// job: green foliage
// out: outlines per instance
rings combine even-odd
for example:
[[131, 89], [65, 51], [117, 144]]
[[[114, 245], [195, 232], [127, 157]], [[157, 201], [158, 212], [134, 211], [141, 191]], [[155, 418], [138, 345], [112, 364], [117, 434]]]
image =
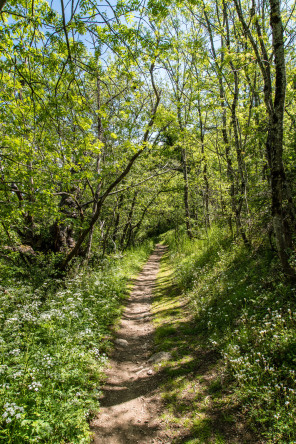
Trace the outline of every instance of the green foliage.
[[171, 246], [170, 259], [175, 269], [175, 282], [190, 299], [195, 318], [196, 332], [201, 334], [209, 345], [220, 352], [224, 359], [227, 373], [233, 377], [233, 401], [239, 401], [245, 414], [252, 418], [253, 424], [260, 424], [260, 431], [271, 442], [291, 442], [296, 439], [294, 419], [296, 412], [296, 321], [295, 288], [283, 283], [282, 276], [277, 262], [273, 256], [266, 253], [263, 248], [253, 253], [230, 238], [226, 231], [214, 226], [207, 239], [190, 241], [183, 236], [176, 242], [172, 231], [164, 235], [163, 240]]
[[111, 347], [110, 326], [114, 324], [121, 312], [123, 301], [127, 294], [127, 285], [131, 277], [138, 271], [152, 249], [152, 242], [147, 242], [141, 246], [122, 255], [111, 257], [97, 270], [83, 270], [76, 276], [64, 282], [45, 281], [39, 288], [35, 289], [11, 277], [6, 279], [0, 293], [1, 300], [0, 373], [0, 407], [1, 413], [0, 440], [11, 444], [40, 442], [56, 444], [64, 442], [79, 443], [88, 443], [90, 439], [88, 420], [98, 410], [101, 385], [103, 380], [103, 369], [108, 361], [107, 354]]
[[[270, 24], [270, 2], [239, 2], [149, 0], [145, 7], [137, 0], [104, 5], [88, 0], [63, 5], [57, 10], [45, 0], [19, 1], [5, 2], [0, 19], [1, 74], [0, 97], [1, 114], [0, 191], [0, 271], [3, 276], [3, 366], [4, 384], [2, 388], [7, 410], [0, 437], [7, 441], [64, 439], [63, 427], [73, 430], [72, 442], [88, 439], [84, 413], [92, 410], [95, 386], [99, 386], [101, 366], [107, 327], [119, 314], [124, 282], [116, 267], [125, 262], [114, 255], [170, 229], [164, 238], [170, 247], [177, 282], [191, 298], [199, 328], [224, 355], [237, 382], [237, 395], [249, 405], [248, 410], [268, 430], [273, 413], [279, 421], [272, 429], [276, 439], [291, 439], [289, 408], [293, 405], [294, 321], [292, 292], [269, 250], [278, 248], [284, 271], [292, 278], [295, 271], [295, 148], [296, 142], [294, 16], [292, 2], [283, 3], [278, 23], [282, 20], [286, 47], [280, 63]], [[102, 260], [105, 266], [93, 275], [83, 272], [57, 289], [55, 277], [68, 266], [71, 276], [78, 264], [77, 256], [93, 265]], [[275, 134], [281, 135], [279, 116], [270, 114], [280, 107], [272, 105], [286, 95], [283, 140], [266, 155], [272, 127], [279, 121]], [[285, 64], [287, 75], [287, 87], [276, 77]], [[163, 340], [168, 342], [173, 330], [167, 326], [163, 331]], [[240, 235], [250, 250], [245, 249], [233, 238]], [[43, 362], [43, 355], [53, 359], [48, 369]], [[188, 235], [199, 236], [192, 242], [185, 235], [185, 222]], [[58, 407], [63, 414], [63, 424], [57, 417]], [[100, 355], [91, 354], [92, 346], [99, 349]], [[71, 388], [82, 394], [75, 397]], [[232, 236], [228, 236], [226, 226], [230, 227]]]

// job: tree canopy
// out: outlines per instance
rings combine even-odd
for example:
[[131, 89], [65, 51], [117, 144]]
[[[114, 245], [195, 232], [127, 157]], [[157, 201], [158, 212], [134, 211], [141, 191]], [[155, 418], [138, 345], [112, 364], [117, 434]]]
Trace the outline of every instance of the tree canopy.
[[97, 256], [128, 246], [163, 230], [185, 224], [189, 237], [194, 237], [214, 223], [225, 224], [251, 248], [266, 240], [272, 249], [276, 249], [284, 271], [289, 279], [294, 279], [295, 179], [294, 169], [295, 127], [295, 4], [290, 2], [234, 1], [131, 2], [97, 3], [91, 0], [57, 4], [36, 0], [1, 3], [1, 141], [1, 256], [8, 260], [13, 252], [18, 252], [25, 260], [34, 261], [37, 255], [54, 255], [58, 269], [68, 268], [73, 258], [90, 259], [95, 251]]

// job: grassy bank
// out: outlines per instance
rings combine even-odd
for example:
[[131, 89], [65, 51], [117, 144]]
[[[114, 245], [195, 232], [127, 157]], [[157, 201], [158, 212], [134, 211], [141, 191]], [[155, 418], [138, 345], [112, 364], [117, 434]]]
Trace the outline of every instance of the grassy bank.
[[[163, 273], [173, 274], [160, 276], [155, 308], [158, 326], [156, 341], [159, 348], [173, 351], [173, 360], [166, 370], [174, 373], [164, 393], [172, 413], [171, 421], [178, 420], [188, 431], [188, 440], [179, 442], [254, 442], [293, 443], [296, 439], [295, 419], [296, 415], [296, 330], [295, 289], [285, 284], [275, 258], [264, 250], [250, 251], [230, 238], [222, 229], [213, 229], [207, 237], [190, 241], [172, 231], [163, 236], [163, 242], [169, 245], [169, 252], [163, 264]], [[248, 436], [246, 429], [253, 430], [252, 435]], [[191, 399], [186, 405], [181, 399]], [[180, 412], [183, 408], [188, 415]], [[160, 311], [156, 305], [163, 306]]]
[[90, 443], [88, 422], [94, 411], [98, 410], [101, 384], [103, 377], [102, 370], [107, 360], [106, 353], [110, 347], [110, 326], [114, 324], [121, 312], [123, 301], [128, 293], [128, 285], [132, 277], [138, 272], [154, 246], [149, 242], [140, 247], [129, 251], [122, 256], [110, 258], [97, 270], [85, 270], [66, 282], [55, 282], [48, 280], [36, 289], [29, 285], [12, 277], [5, 278], [1, 284], [0, 350], [1, 354], [0, 377], [0, 441], [13, 444], [24, 443]]

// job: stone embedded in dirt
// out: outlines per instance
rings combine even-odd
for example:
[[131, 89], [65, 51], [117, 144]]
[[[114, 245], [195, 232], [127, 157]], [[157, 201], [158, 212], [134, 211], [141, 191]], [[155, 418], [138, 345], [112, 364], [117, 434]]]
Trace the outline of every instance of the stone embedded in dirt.
[[149, 369], [151, 370], [148, 370], [147, 374], [150, 375], [154, 374], [153, 373], [153, 370]]
[[117, 339], [114, 341], [116, 345], [124, 346], [125, 347], [129, 345], [127, 340], [123, 339]]
[[141, 314], [136, 317], [139, 319], [149, 318], [150, 317], [149, 313], [143, 313], [145, 314]]
[[160, 362], [164, 360], [171, 360], [172, 358], [172, 357], [171, 353], [167, 352], [159, 352], [151, 356], [148, 360], [149, 363], [156, 363]]

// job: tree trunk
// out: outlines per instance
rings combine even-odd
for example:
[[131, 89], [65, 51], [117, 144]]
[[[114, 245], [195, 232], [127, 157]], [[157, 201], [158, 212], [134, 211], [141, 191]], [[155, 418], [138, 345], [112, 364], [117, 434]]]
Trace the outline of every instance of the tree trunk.
[[207, 159], [205, 155], [204, 148], [204, 127], [203, 123], [201, 109], [200, 100], [198, 97], [198, 110], [199, 118], [200, 132], [201, 148], [203, 167], [204, 190], [203, 194], [204, 214], [206, 230], [210, 227], [209, 206], [209, 183], [207, 169], [208, 165], [207, 164]]
[[183, 174], [184, 182], [184, 199], [186, 227], [187, 234], [189, 238], [192, 238], [191, 224], [190, 220], [191, 216], [190, 214], [189, 199], [189, 189], [188, 178], [187, 159], [187, 155], [186, 150], [182, 148], [181, 151], [181, 157]]
[[235, 5], [238, 16], [242, 24], [244, 31], [252, 46], [264, 80], [264, 98], [265, 104], [269, 117], [269, 124], [266, 148], [267, 157], [270, 169], [271, 181], [270, 179], [273, 226], [278, 253], [284, 273], [285, 273], [290, 280], [296, 281], [296, 275], [294, 270], [289, 263], [289, 255], [288, 248], [291, 242], [291, 228], [285, 219], [283, 205], [283, 199], [284, 189], [286, 185], [286, 179], [282, 157], [283, 151], [283, 127], [286, 87], [286, 74], [284, 44], [284, 37], [279, 0], [270, 0], [270, 23], [272, 30], [272, 43], [275, 61], [275, 92], [273, 97], [271, 74], [269, 59], [258, 21], [255, 24], [260, 43], [259, 47], [251, 32], [249, 27], [246, 22], [240, 4], [238, 0], [234, 0]]
[[121, 193], [118, 199], [117, 207], [115, 217], [114, 227], [112, 235], [112, 239], [115, 244], [116, 242], [116, 241], [118, 230], [120, 219], [120, 210], [122, 206], [123, 202], [124, 195], [122, 194]]
[[[89, 232], [88, 243], [86, 253], [86, 263], [90, 259], [94, 229], [93, 225]], [[95, 200], [93, 205], [93, 209], [92, 216], [96, 214], [97, 207], [97, 203], [102, 186], [102, 182], [103, 181], [99, 180], [95, 193]], [[100, 111], [101, 107], [101, 85], [100, 78], [98, 75], [97, 80], [97, 110]], [[101, 118], [98, 112], [97, 125], [97, 138], [100, 143], [102, 140], [102, 136], [103, 130]], [[101, 173], [102, 152], [100, 152], [97, 157], [96, 162], [96, 170], [99, 177], [100, 177]]]
[[283, 195], [286, 179], [282, 157], [283, 149], [283, 129], [286, 83], [286, 74], [284, 45], [283, 28], [280, 9], [280, 0], [270, 0], [270, 23], [272, 28], [273, 46], [275, 57], [276, 80], [273, 112], [270, 116], [269, 126], [269, 130], [266, 147], [271, 173], [272, 209], [273, 223], [277, 246], [282, 265], [285, 273], [290, 277], [296, 278], [295, 273], [289, 263], [288, 247], [291, 245], [291, 230], [287, 223], [285, 224], [283, 208]]
[[[236, 155], [238, 167], [238, 180], [240, 184], [238, 191], [236, 192], [236, 196], [233, 196], [234, 200], [233, 204], [236, 220], [237, 230], [240, 234], [243, 241], [245, 245], [249, 247], [250, 245], [248, 240], [243, 226], [241, 220], [241, 213], [243, 205], [243, 200], [246, 193], [246, 181], [244, 171], [244, 166], [243, 162], [241, 142], [239, 136], [239, 132], [237, 114], [237, 107], [239, 96], [239, 83], [238, 72], [233, 63], [231, 59], [229, 63], [234, 77], [234, 87], [233, 98], [231, 106], [231, 123], [233, 128], [234, 138], [234, 143], [236, 151]], [[231, 50], [230, 43], [230, 39], [229, 24], [227, 10], [226, 6], [223, 0], [223, 23], [226, 28], [226, 44], [229, 51]]]
[[8, 0], [0, 0], [0, 12], [1, 12], [7, 1]]
[[132, 220], [133, 216], [134, 208], [135, 208], [136, 200], [138, 192], [136, 191], [134, 194], [132, 202], [129, 213], [128, 214], [127, 221], [123, 230], [123, 233], [121, 239], [120, 246], [121, 244], [121, 249], [124, 249], [124, 246], [126, 238], [128, 234], [131, 229]]
[[[189, 195], [188, 171], [187, 162], [187, 156], [186, 149], [185, 149], [181, 147], [181, 163], [183, 175], [184, 183], [184, 197], [185, 217], [186, 229], [188, 237], [190, 238], [194, 237], [192, 235], [190, 218]], [[179, 127], [181, 133], [182, 135], [183, 129], [182, 118], [181, 113], [181, 109], [179, 105], [178, 104], [177, 111], [177, 112]], [[178, 103], [182, 102], [181, 101], [181, 97], [178, 97]]]

